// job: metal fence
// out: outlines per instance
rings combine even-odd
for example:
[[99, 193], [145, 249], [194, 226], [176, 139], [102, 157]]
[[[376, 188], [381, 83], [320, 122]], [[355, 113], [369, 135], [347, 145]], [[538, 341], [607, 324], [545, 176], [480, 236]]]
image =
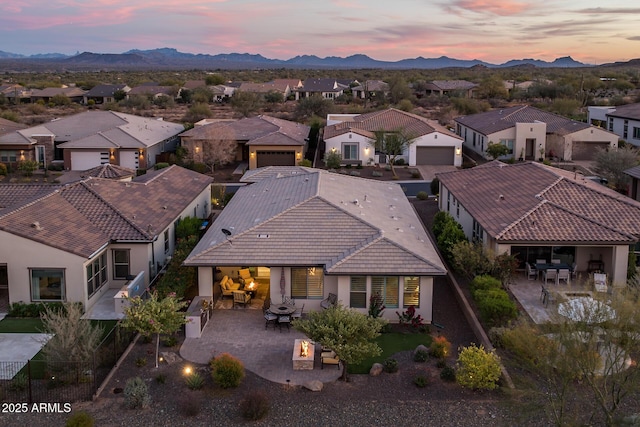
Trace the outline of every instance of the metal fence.
[[46, 403], [86, 401], [91, 400], [94, 394], [100, 386], [134, 337], [136, 333], [122, 328], [117, 324], [102, 341], [94, 352], [91, 360], [86, 362], [49, 362], [35, 358], [29, 361], [15, 362], [0, 362], [0, 401], [25, 403]]

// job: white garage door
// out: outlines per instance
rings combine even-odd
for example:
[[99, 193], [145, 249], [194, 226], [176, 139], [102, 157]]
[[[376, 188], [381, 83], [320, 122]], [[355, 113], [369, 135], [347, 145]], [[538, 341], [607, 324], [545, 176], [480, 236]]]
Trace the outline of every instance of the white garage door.
[[138, 162], [139, 155], [138, 151], [126, 151], [120, 150], [120, 166], [135, 170], [137, 170], [139, 166], [139, 160]]
[[95, 151], [72, 151], [70, 156], [71, 160], [71, 170], [77, 170], [82, 171], [90, 169], [103, 164], [109, 163], [109, 153], [107, 152], [103, 153]]

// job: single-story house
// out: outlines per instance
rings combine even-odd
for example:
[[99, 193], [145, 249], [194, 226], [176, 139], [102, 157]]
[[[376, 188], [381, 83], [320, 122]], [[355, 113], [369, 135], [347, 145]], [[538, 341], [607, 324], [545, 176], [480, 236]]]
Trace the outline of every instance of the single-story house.
[[42, 102], [48, 103], [53, 97], [58, 96], [64, 96], [70, 99], [72, 102], [81, 103], [86, 92], [80, 88], [76, 87], [50, 88], [38, 89], [33, 89], [31, 92], [31, 102], [44, 101]]
[[606, 126], [607, 130], [614, 133], [627, 142], [637, 147], [640, 146], [640, 103], [608, 107], [594, 106], [588, 107], [588, 122], [595, 125]]
[[382, 95], [382, 101], [390, 91], [389, 86], [386, 82], [379, 80], [367, 80], [364, 82], [357, 86], [351, 88], [353, 97], [358, 99], [375, 98], [377, 94]]
[[138, 95], [145, 96], [155, 99], [162, 97], [166, 97], [174, 99], [179, 96], [179, 91], [180, 89], [174, 86], [166, 86], [147, 84], [142, 85], [132, 88], [127, 93], [127, 99], [134, 95]]
[[349, 89], [349, 84], [339, 82], [339, 80], [331, 78], [310, 78], [304, 80], [302, 87], [298, 88], [295, 94], [297, 100], [314, 96], [320, 96], [324, 99], [330, 99], [332, 100], [342, 95], [345, 90]]
[[304, 156], [311, 127], [298, 123], [263, 115], [230, 122], [222, 121], [195, 127], [185, 132], [180, 135], [182, 147], [187, 148], [191, 160], [202, 163], [206, 145], [222, 140], [232, 139], [237, 142], [237, 148], [235, 160], [247, 162], [249, 170], [260, 167], [276, 165], [285, 166], [295, 166]]
[[277, 93], [281, 95], [285, 101], [291, 94], [291, 89], [287, 83], [283, 81], [276, 82], [272, 81], [273, 82], [260, 83], [246, 82], [242, 82], [240, 86], [237, 89], [238, 91], [255, 93], [260, 95], [264, 97], [266, 95], [272, 93]]
[[179, 141], [178, 134], [184, 130], [184, 125], [153, 118], [149, 118], [111, 111], [88, 111], [55, 120], [0, 136], [0, 150], [18, 161], [26, 159], [38, 160], [43, 168], [54, 162], [62, 163], [67, 170], [86, 170], [99, 165], [109, 163], [133, 169], [144, 169], [152, 167], [156, 162], [156, 156], [163, 152], [174, 151]]
[[440, 181], [439, 209], [449, 213], [460, 224], [469, 240], [480, 242], [497, 253], [508, 253], [517, 256], [524, 270], [525, 262], [535, 263], [537, 259], [559, 259], [570, 266], [574, 264], [579, 275], [601, 270], [610, 277], [615, 285], [621, 286], [626, 283], [629, 252], [640, 239], [640, 203], [576, 173], [550, 167], [537, 162], [525, 162], [508, 165], [497, 160], [474, 168], [436, 174]]
[[436, 122], [414, 114], [391, 108], [379, 111], [357, 115], [347, 114], [330, 114], [327, 118], [327, 125], [324, 129], [323, 138], [325, 145], [325, 153], [331, 150], [340, 152], [344, 164], [361, 164], [386, 163], [384, 153], [379, 153], [375, 151], [376, 132], [394, 133], [399, 132], [414, 140], [408, 148], [399, 158], [403, 158], [410, 166], [421, 165], [445, 165], [462, 166], [462, 139]]
[[198, 268], [199, 295], [219, 297], [221, 292], [217, 281], [216, 268], [229, 277], [238, 277], [238, 269], [249, 268], [257, 276], [266, 276], [269, 284], [269, 296], [272, 301], [280, 301], [283, 296], [295, 299], [296, 305], [312, 311], [321, 309], [321, 302], [332, 293], [345, 306], [367, 313], [372, 295], [378, 294], [383, 298], [385, 306], [384, 317], [392, 321], [399, 321], [395, 311], [401, 312], [411, 306], [430, 324], [432, 318], [434, 277], [446, 275], [446, 270], [420, 219], [398, 184], [342, 175], [316, 169], [309, 173], [270, 177], [240, 188], [185, 261], [184, 265]]
[[211, 178], [174, 165], [125, 181], [96, 178], [89, 178], [62, 186], [48, 185], [4, 184], [0, 187], [0, 276], [8, 278], [9, 302], [45, 302], [60, 301], [81, 302], [88, 310], [108, 288], [120, 289], [133, 277], [143, 272], [146, 287], [174, 252], [176, 223], [183, 217], [209, 218], [211, 211]]
[[478, 84], [464, 80], [434, 80], [427, 83], [425, 87], [425, 92], [427, 95], [434, 94], [442, 96], [449, 95], [457, 95], [461, 94], [467, 98], [473, 98], [475, 90], [478, 88]]
[[87, 105], [91, 99], [96, 104], [102, 104], [116, 101], [114, 96], [117, 91], [121, 91], [126, 94], [132, 89], [127, 84], [101, 84], [95, 86], [85, 93], [83, 99], [83, 104]]
[[526, 160], [537, 160], [549, 157], [567, 160], [591, 160], [596, 152], [595, 147], [616, 148], [618, 143], [618, 136], [601, 128], [567, 118], [526, 105], [521, 105], [455, 118], [456, 133], [464, 139], [464, 147], [486, 158], [486, 149], [491, 142], [506, 145], [511, 151], [501, 159], [512, 158]]

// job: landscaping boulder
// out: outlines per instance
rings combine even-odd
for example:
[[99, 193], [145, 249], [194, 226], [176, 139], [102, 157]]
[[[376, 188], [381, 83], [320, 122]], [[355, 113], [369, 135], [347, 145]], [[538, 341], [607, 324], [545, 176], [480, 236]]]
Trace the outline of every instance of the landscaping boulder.
[[304, 383], [303, 386], [309, 390], [314, 391], [321, 391], [323, 388], [323, 384], [321, 381], [317, 380], [312, 380]]
[[372, 376], [376, 376], [380, 375], [383, 371], [383, 365], [379, 363], [374, 363], [371, 368], [369, 373], [371, 377]]
[[413, 355], [415, 356], [418, 352], [423, 351], [427, 353], [427, 354], [429, 353], [429, 349], [425, 346], [421, 344], [415, 348]]
[[181, 362], [183, 359], [174, 352], [161, 352], [160, 355], [165, 362], [169, 365], [171, 365], [178, 362]]

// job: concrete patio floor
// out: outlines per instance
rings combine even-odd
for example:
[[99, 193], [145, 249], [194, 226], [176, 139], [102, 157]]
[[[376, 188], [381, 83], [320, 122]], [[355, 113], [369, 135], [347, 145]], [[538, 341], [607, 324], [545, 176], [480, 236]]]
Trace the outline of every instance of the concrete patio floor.
[[555, 322], [559, 320], [558, 307], [558, 302], [573, 296], [594, 296], [598, 294], [594, 291], [592, 283], [583, 279], [571, 280], [569, 284], [563, 284], [557, 285], [549, 282], [546, 287], [555, 299], [545, 305], [541, 299], [543, 281], [539, 280], [529, 280], [523, 276], [519, 276], [509, 285], [509, 289], [512, 294], [518, 301], [523, 308], [534, 323], [539, 324], [550, 322]]
[[318, 380], [324, 383], [334, 381], [340, 377], [342, 371], [334, 366], [327, 366], [321, 370], [319, 345], [315, 346], [314, 370], [293, 370], [292, 360], [294, 340], [307, 337], [293, 329], [273, 329], [272, 324], [266, 330], [262, 310], [238, 308], [229, 310], [214, 310], [212, 318], [205, 327], [200, 338], [186, 338], [180, 350], [181, 357], [188, 361], [199, 364], [207, 364], [212, 357], [228, 353], [242, 361], [246, 369], [270, 381], [291, 385], [301, 385], [312, 380]]

